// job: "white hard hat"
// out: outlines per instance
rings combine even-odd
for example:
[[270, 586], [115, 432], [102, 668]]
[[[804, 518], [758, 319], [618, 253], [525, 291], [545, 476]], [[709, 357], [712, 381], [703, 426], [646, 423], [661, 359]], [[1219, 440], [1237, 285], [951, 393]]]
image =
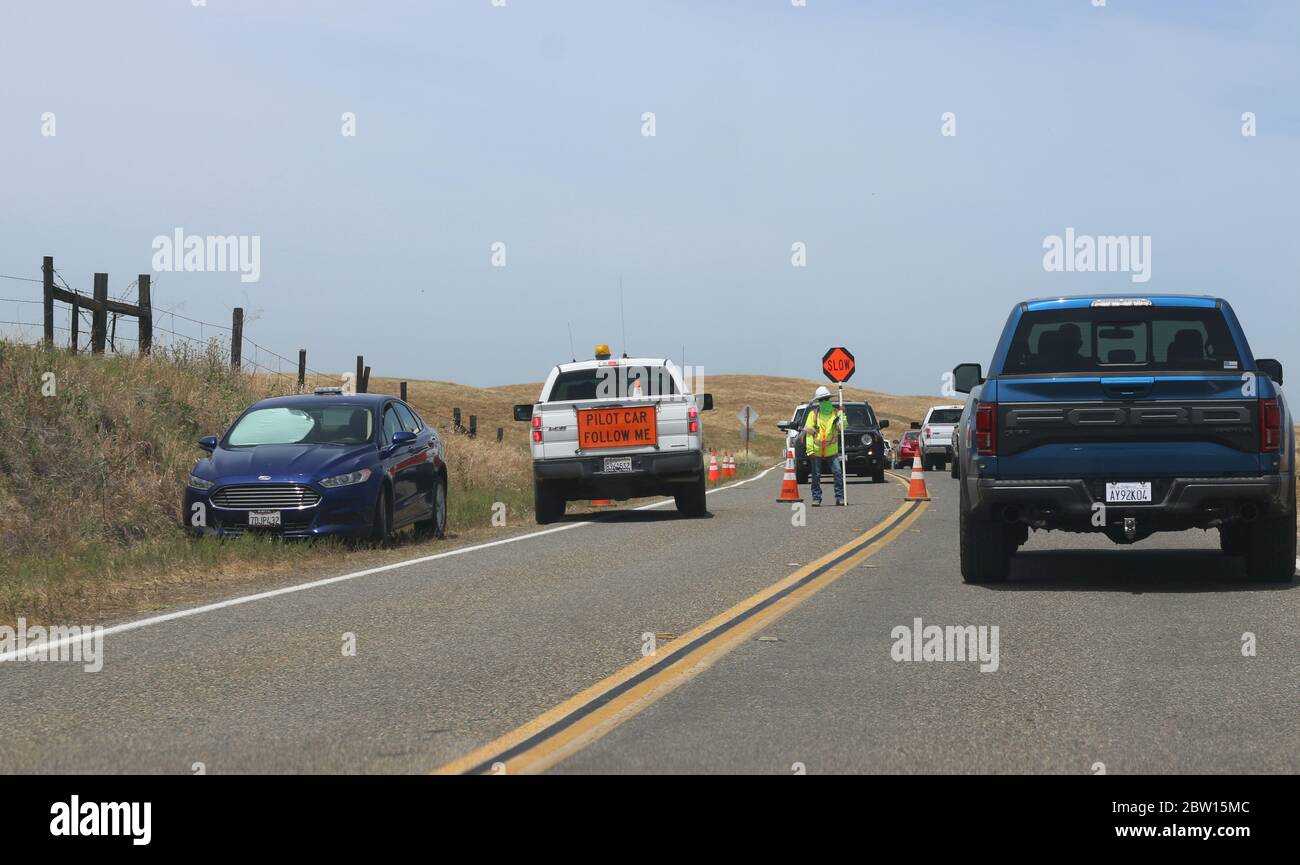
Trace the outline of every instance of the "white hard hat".
[[819, 386], [815, 392], [814, 399], [818, 400], [832, 397], [831, 396], [831, 391], [825, 386]]

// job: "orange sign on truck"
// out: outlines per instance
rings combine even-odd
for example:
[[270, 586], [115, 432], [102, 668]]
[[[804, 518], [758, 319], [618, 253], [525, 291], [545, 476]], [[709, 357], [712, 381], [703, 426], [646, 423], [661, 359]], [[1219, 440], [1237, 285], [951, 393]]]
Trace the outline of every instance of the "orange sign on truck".
[[657, 416], [655, 406], [644, 405], [612, 408], [578, 409], [577, 417], [578, 445], [580, 449], [592, 449], [608, 447], [652, 446], [657, 444]]

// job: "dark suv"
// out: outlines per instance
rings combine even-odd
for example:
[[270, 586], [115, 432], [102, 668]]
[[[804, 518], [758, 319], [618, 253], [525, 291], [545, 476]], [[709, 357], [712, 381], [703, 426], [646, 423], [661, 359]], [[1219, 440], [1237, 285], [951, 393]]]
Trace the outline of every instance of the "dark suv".
[[[864, 477], [870, 475], [874, 482], [883, 482], [885, 465], [884, 440], [881, 430], [889, 427], [888, 419], [878, 420], [869, 402], [844, 402], [844, 410], [846, 418], [844, 441], [845, 473]], [[796, 408], [791, 420], [778, 422], [778, 427], [788, 433], [797, 433], [790, 438], [795, 451], [797, 482], [802, 485], [809, 482], [810, 462], [799, 434], [807, 416], [808, 404], [802, 404]], [[830, 474], [828, 469], [823, 471], [823, 476]]]

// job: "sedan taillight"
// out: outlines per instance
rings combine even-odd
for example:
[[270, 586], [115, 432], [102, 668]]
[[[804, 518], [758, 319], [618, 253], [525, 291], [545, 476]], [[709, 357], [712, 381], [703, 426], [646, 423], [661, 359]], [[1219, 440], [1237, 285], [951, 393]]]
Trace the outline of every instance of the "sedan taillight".
[[996, 403], [982, 403], [976, 408], [975, 423], [975, 445], [977, 454], [985, 456], [993, 456], [997, 455], [996, 440]]

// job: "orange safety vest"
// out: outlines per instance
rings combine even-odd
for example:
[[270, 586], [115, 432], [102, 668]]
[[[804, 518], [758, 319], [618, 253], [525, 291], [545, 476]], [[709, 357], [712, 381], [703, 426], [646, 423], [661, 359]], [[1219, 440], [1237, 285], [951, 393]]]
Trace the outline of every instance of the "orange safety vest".
[[[839, 455], [839, 430], [835, 426], [843, 421], [843, 414], [838, 407], [834, 408], [827, 421], [822, 423], [820, 410], [815, 404], [808, 409], [808, 415], [804, 423], [806, 455], [827, 458]], [[822, 440], [822, 444], [817, 444], [817, 440]]]

